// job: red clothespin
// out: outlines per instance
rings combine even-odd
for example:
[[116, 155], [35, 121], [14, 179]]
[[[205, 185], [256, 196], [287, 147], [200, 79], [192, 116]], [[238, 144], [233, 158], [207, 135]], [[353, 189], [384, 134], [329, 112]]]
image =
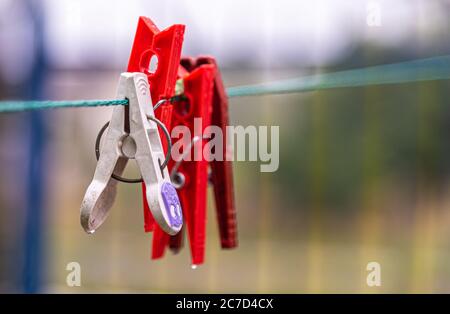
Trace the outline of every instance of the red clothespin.
[[[180, 102], [175, 104], [172, 125], [182, 124], [188, 126], [194, 135], [194, 118], [202, 118], [202, 131], [211, 124], [218, 126], [222, 129], [224, 140], [222, 150], [224, 154], [229, 153], [226, 143], [226, 127], [228, 123], [228, 103], [224, 87], [215, 60], [210, 57], [201, 57], [196, 59], [190, 58], [183, 58], [181, 63], [189, 74], [183, 77], [184, 93], [187, 99], [186, 103]], [[206, 202], [208, 175], [208, 162], [203, 159], [199, 161], [184, 161], [180, 164], [177, 173], [182, 176], [184, 183], [179, 192], [187, 227], [192, 257], [192, 264], [197, 265], [203, 263], [204, 257], [206, 218]], [[215, 200], [222, 248], [233, 248], [237, 246], [236, 220], [235, 213], [232, 168], [231, 162], [226, 160], [225, 155], [223, 160], [215, 160], [210, 162], [211, 172], [211, 178], [214, 188]], [[169, 245], [172, 250], [177, 251], [182, 247], [182, 232], [170, 237], [156, 226], [153, 242], [153, 258], [163, 257], [165, 246]], [[192, 150], [201, 155], [207, 141], [202, 138], [193, 145]], [[168, 166], [172, 174], [175, 163], [171, 162]]]
[[[173, 96], [178, 72], [185, 27], [184, 25], [173, 25], [161, 32], [152, 21], [146, 17], [140, 17], [127, 69], [128, 72], [142, 72], [146, 74], [148, 78], [153, 103], [155, 104], [162, 99], [167, 99]], [[144, 227], [146, 232], [152, 231], [156, 224], [149, 209], [145, 196], [145, 186], [142, 184], [144, 199]], [[172, 104], [166, 103], [159, 108], [155, 113], [157, 118], [166, 125], [170, 124], [172, 111]], [[163, 142], [164, 149], [167, 150], [167, 143]], [[152, 69], [152, 64], [157, 65], [156, 69]]]
[[215, 203], [222, 248], [227, 248], [229, 249], [237, 247], [237, 225], [235, 204], [233, 179], [232, 162], [226, 157], [232, 154], [232, 148], [228, 146], [226, 127], [229, 125], [228, 104], [228, 100], [223, 82], [215, 59], [208, 56], [197, 58], [197, 65], [206, 64], [214, 65], [217, 70], [214, 79], [214, 84], [212, 104], [212, 119], [211, 124], [220, 127], [224, 137], [222, 149], [224, 156], [223, 160], [214, 160], [210, 162], [211, 170], [211, 179], [213, 186], [215, 199]]
[[[191, 161], [181, 161], [177, 173], [184, 178], [182, 186], [178, 191], [182, 206], [187, 205], [183, 209], [192, 255], [192, 264], [197, 265], [203, 263], [204, 255], [206, 220], [206, 203], [208, 179], [208, 162], [203, 156], [203, 150], [208, 140], [202, 138], [190, 146], [190, 150]], [[174, 109], [172, 117], [172, 127], [179, 125], [183, 125], [188, 127], [192, 136], [197, 131], [201, 132], [200, 137], [202, 137], [203, 131], [211, 123], [213, 82], [215, 71], [215, 65], [204, 65], [193, 70], [183, 77], [184, 93], [185, 100], [181, 100], [174, 103]], [[157, 258], [162, 257], [166, 247], [169, 243], [169, 236], [163, 232], [160, 228], [156, 227], [154, 231], [152, 257]], [[201, 120], [202, 130], [194, 130], [194, 118], [198, 118]], [[173, 161], [169, 163], [169, 172], [173, 168], [176, 163]], [[194, 160], [194, 156], [200, 156], [199, 160]]]
[[[180, 100], [173, 105], [168, 102], [160, 106], [156, 111], [156, 115], [170, 132], [173, 127], [180, 124], [188, 126], [194, 135], [194, 118], [202, 118], [202, 130], [211, 124], [221, 127], [226, 138], [225, 128], [228, 124], [228, 105], [225, 90], [215, 60], [209, 57], [202, 57], [197, 59], [185, 58], [180, 62], [181, 49], [184, 32], [184, 25], [174, 25], [160, 32], [151, 20], [145, 17], [140, 17], [128, 67], [128, 72], [143, 72], [148, 76], [153, 104], [163, 99], [169, 99], [174, 95], [177, 78], [183, 78], [185, 100]], [[206, 201], [208, 178], [208, 162], [203, 159], [199, 161], [184, 161], [180, 164], [177, 172], [184, 177], [184, 183], [179, 192], [185, 218], [187, 233], [189, 238], [193, 265], [203, 264], [204, 257], [206, 218]], [[232, 248], [237, 246], [236, 233], [236, 224], [231, 161], [210, 161], [211, 173], [211, 179], [214, 185], [215, 200], [221, 239], [222, 248]], [[144, 200], [144, 227], [146, 232], [154, 231], [153, 239], [152, 258], [162, 257], [167, 246], [176, 251], [180, 250], [182, 243], [182, 232], [170, 237], [158, 226], [152, 216], [145, 198], [145, 186], [143, 186]], [[202, 154], [207, 141], [202, 138], [192, 145], [192, 154]], [[151, 67], [152, 60], [157, 57], [157, 67], [155, 71]], [[169, 172], [173, 169], [175, 162], [171, 161], [169, 165]], [[223, 152], [227, 154], [226, 140], [224, 140]], [[167, 143], [163, 141], [163, 149], [167, 150]]]

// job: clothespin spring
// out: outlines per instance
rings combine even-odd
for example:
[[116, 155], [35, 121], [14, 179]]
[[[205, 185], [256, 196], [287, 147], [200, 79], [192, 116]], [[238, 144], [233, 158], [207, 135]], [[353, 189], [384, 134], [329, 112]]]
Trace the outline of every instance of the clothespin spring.
[[[160, 165], [161, 171], [167, 166], [171, 156], [172, 143], [170, 134], [168, 130], [164, 124], [160, 120], [153, 116], [147, 116], [147, 119], [153, 121], [162, 129], [168, 143], [168, 147], [164, 162]], [[95, 144], [95, 154], [98, 162], [100, 155], [100, 147], [101, 139], [104, 133], [109, 125], [109, 120], [100, 130], [97, 136]], [[155, 110], [165, 103], [173, 103], [187, 98], [182, 94], [167, 98], [159, 100], [152, 109]], [[171, 173], [171, 178], [176, 180], [174, 181], [179, 183], [174, 185], [178, 188], [184, 185], [184, 179], [181, 174], [176, 171], [180, 165], [181, 161], [178, 161]], [[111, 177], [121, 182], [128, 183], [139, 183], [143, 182], [143, 178], [125, 178], [114, 173], [113, 173]], [[187, 153], [199, 138], [194, 137], [190, 146]]]
[[182, 100], [186, 100], [187, 99], [185, 95], [183, 94], [179, 94], [181, 95], [176, 95], [172, 97], [168, 98], [166, 98], [159, 100], [153, 107], [154, 112], [157, 109], [162, 105], [165, 103], [169, 102], [170, 103], [174, 103]]
[[[152, 121], [156, 123], [162, 129], [167, 141], [168, 145], [168, 149], [164, 161], [160, 166], [161, 171], [166, 167], [170, 159], [171, 155], [172, 142], [171, 139], [170, 134], [165, 125], [158, 119], [156, 117], [147, 115], [147, 119]], [[110, 122], [108, 120], [98, 133], [95, 144], [95, 154], [98, 162], [100, 155], [100, 147], [101, 139], [104, 133], [108, 127]], [[125, 178], [114, 173], [110, 176], [119, 181], [126, 183], [139, 183], [143, 182], [143, 177], [128, 179], [130, 178]], [[162, 104], [168, 101], [172, 101], [169, 99], [163, 99], [157, 103], [154, 107], [155, 110]]]
[[[194, 136], [189, 144], [187, 148], [183, 153], [180, 159], [174, 165], [170, 173], [170, 176], [172, 183], [176, 189], [181, 189], [184, 185], [186, 180], [184, 174], [178, 171], [178, 170], [182, 163], [184, 159], [184, 157], [191, 153], [191, 150], [195, 144], [196, 143], [201, 139], [205, 140], [210, 138], [207, 136], [200, 137], [198, 136]], [[211, 174], [209, 171], [208, 176], [208, 182], [211, 183]]]

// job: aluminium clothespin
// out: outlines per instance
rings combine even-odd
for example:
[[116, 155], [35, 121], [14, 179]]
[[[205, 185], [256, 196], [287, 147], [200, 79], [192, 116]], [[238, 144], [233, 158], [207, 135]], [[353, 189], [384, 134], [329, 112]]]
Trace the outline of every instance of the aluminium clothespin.
[[80, 219], [85, 232], [92, 233], [104, 222], [115, 199], [117, 182], [112, 176], [121, 174], [126, 165], [128, 159], [135, 159], [140, 171], [146, 190], [146, 200], [150, 206], [154, 218], [159, 226], [167, 233], [173, 235], [180, 231], [183, 223], [181, 205], [175, 189], [171, 183], [168, 171], [164, 164], [165, 157], [157, 126], [159, 120], [155, 119], [146, 75], [141, 73], [121, 73], [118, 90], [118, 99], [129, 99], [129, 106], [118, 106], [114, 108], [111, 120], [101, 149], [99, 158], [93, 179], [87, 190], [82, 203]]
[[[185, 26], [177, 24], [161, 31], [157, 27], [149, 18], [140, 16], [131, 52], [127, 70], [129, 72], [141, 72], [146, 74], [149, 82], [152, 100], [154, 104], [163, 99], [168, 99], [173, 96], [178, 73]], [[144, 230], [147, 232], [153, 231], [155, 227], [155, 223], [150, 210], [149, 205], [146, 200], [146, 189], [144, 184], [142, 184], [143, 192]], [[171, 120], [172, 105], [169, 102], [161, 106], [156, 113], [156, 117], [166, 124]], [[150, 65], [153, 59], [157, 59], [157, 64], [156, 69], [151, 69]], [[163, 149], [167, 152], [167, 146]]]

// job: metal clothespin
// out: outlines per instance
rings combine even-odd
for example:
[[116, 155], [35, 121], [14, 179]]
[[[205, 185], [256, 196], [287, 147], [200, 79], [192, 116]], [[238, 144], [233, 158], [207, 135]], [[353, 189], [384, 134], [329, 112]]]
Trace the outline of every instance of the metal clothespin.
[[[173, 235], [179, 232], [182, 226], [183, 222], [181, 205], [176, 191], [171, 182], [169, 174], [166, 166], [170, 155], [165, 156], [158, 131], [158, 125], [164, 128], [163, 124], [155, 118], [152, 103], [147, 75], [140, 73], [121, 73], [118, 90], [118, 99], [129, 99], [129, 106], [115, 106], [103, 144], [100, 150], [99, 158], [93, 179], [87, 190], [82, 203], [80, 220], [85, 232], [92, 233], [104, 222], [115, 199], [117, 181], [113, 178], [121, 175], [129, 159], [135, 159], [142, 176], [142, 180], [146, 188], [146, 199], [156, 222], [166, 233]], [[166, 133], [170, 141], [170, 135]]]

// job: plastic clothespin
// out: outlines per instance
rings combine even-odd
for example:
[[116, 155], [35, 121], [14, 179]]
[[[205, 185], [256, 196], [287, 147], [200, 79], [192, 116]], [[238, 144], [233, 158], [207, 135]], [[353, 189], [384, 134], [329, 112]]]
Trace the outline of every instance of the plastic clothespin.
[[[208, 179], [208, 164], [207, 160], [203, 158], [203, 149], [208, 141], [201, 139], [191, 146], [191, 156], [197, 155], [202, 156], [200, 160], [182, 161], [179, 166], [177, 173], [183, 178], [183, 185], [179, 190], [179, 194], [187, 227], [187, 232], [189, 237], [192, 256], [192, 264], [197, 265], [202, 264], [204, 259], [204, 255], [206, 220], [206, 203]], [[174, 108], [172, 116], [172, 127], [179, 125], [187, 126], [192, 134], [194, 134], [194, 118], [200, 118], [202, 122], [202, 135], [204, 129], [211, 124], [211, 116], [212, 110], [211, 105], [215, 67], [212, 65], [206, 65], [194, 70], [183, 77], [184, 93], [185, 100], [181, 100], [174, 103]], [[156, 227], [154, 231], [152, 253], [152, 258], [155, 259], [162, 257], [166, 248], [170, 241], [169, 236], [164, 234], [160, 228]], [[169, 169], [173, 168], [176, 162], [172, 161], [169, 164]]]
[[[154, 104], [163, 99], [167, 99], [173, 96], [178, 73], [185, 26], [177, 24], [161, 31], [157, 27], [149, 18], [140, 16], [129, 61], [127, 71], [132, 72], [141, 72], [146, 74], [150, 85], [151, 96]], [[142, 183], [143, 193], [144, 217], [144, 228], [146, 232], [154, 231], [155, 223], [150, 210], [149, 205], [146, 200], [146, 187]], [[162, 121], [166, 126], [170, 120], [171, 122], [172, 106], [169, 102], [161, 106], [156, 113], [156, 117]], [[163, 148], [166, 152], [167, 147]]]
[[[187, 73], [183, 78], [184, 86], [184, 94], [187, 99], [187, 105], [182, 102], [175, 103], [175, 109], [172, 125], [182, 124], [188, 126], [193, 134], [194, 118], [202, 118], [202, 131], [211, 124], [221, 128], [224, 136], [222, 151], [229, 154], [229, 149], [226, 145], [226, 127], [228, 123], [228, 102], [222, 80], [215, 61], [212, 57], [201, 57], [196, 59], [190, 58], [185, 58], [180, 61]], [[206, 218], [206, 202], [208, 175], [208, 162], [203, 161], [184, 161], [180, 163], [177, 171], [178, 179], [184, 181], [179, 188], [180, 197], [186, 219], [192, 257], [193, 266], [203, 263], [204, 257]], [[213, 184], [218, 221], [222, 248], [233, 248], [237, 246], [237, 233], [233, 185], [233, 178], [231, 161], [227, 161], [224, 155], [224, 160], [215, 160], [210, 162], [211, 172], [211, 180]], [[175, 253], [182, 247], [183, 232], [169, 238], [156, 227], [153, 242], [152, 258], [159, 258], [163, 256], [167, 244]], [[205, 140], [203, 139], [193, 144], [192, 150], [198, 150], [201, 154], [205, 145]], [[174, 163], [170, 162], [169, 168], [173, 176]]]
[[169, 173], [164, 164], [165, 158], [161, 141], [158, 131], [157, 122], [161, 123], [154, 115], [147, 76], [141, 73], [121, 73], [118, 90], [118, 99], [129, 99], [129, 105], [114, 108], [111, 120], [101, 149], [99, 158], [93, 179], [87, 190], [81, 206], [81, 223], [86, 232], [92, 233], [104, 222], [115, 199], [117, 181], [112, 178], [113, 174], [120, 176], [126, 165], [128, 159], [135, 159], [140, 171], [146, 190], [146, 200], [150, 207], [154, 218], [159, 226], [167, 233], [173, 235], [180, 231], [183, 223], [181, 205], [175, 189], [171, 183]]
[[[184, 30], [184, 25], [174, 25], [161, 32], [149, 18], [140, 17], [128, 66], [128, 71], [138, 71], [146, 74], [150, 83], [151, 94], [154, 103], [162, 99], [168, 99], [174, 95], [177, 76], [183, 80], [184, 86], [184, 94], [189, 100], [190, 112], [201, 118], [204, 127], [211, 123], [211, 118], [214, 124], [224, 129], [228, 122], [228, 111], [226, 94], [214, 59], [209, 57], [203, 57], [198, 59], [186, 58], [180, 63], [181, 48], [183, 40]], [[187, 231], [190, 241], [193, 265], [201, 264], [204, 259], [205, 229], [206, 223], [206, 197], [208, 177], [207, 162], [203, 161], [199, 163], [193, 161], [183, 163], [180, 167], [180, 173], [186, 172], [185, 181], [186, 187], [180, 190], [181, 203], [186, 205], [187, 209], [183, 208], [188, 226]], [[213, 161], [211, 165], [212, 179], [215, 183], [215, 195], [221, 238], [222, 248], [231, 248], [237, 246], [236, 233], [236, 228], [231, 161]], [[162, 257], [167, 246], [176, 252], [182, 247], [182, 231], [175, 236], [169, 236], [156, 224], [146, 201], [145, 185], [143, 185], [144, 213], [144, 224], [146, 232], [153, 231], [152, 259]], [[176, 106], [178, 112], [173, 113], [175, 107], [170, 103], [166, 103], [159, 108], [155, 115], [167, 126], [168, 130], [181, 123], [187, 124], [192, 126], [194, 115], [187, 116], [183, 112], [183, 103], [178, 102]], [[150, 68], [151, 61], [155, 55], [158, 61], [156, 72]], [[202, 139], [195, 147], [204, 147], [206, 141]], [[163, 149], [167, 152], [167, 145], [163, 141]], [[174, 162], [169, 162], [169, 170], [174, 166]]]
[[221, 247], [229, 249], [237, 247], [238, 243], [237, 238], [237, 226], [233, 178], [232, 162], [226, 157], [232, 154], [232, 147], [228, 147], [227, 133], [226, 128], [229, 124], [228, 105], [228, 100], [223, 82], [216, 62], [214, 58], [209, 56], [199, 57], [196, 61], [197, 66], [204, 64], [214, 65], [216, 69], [216, 73], [214, 77], [214, 83], [212, 103], [212, 113], [211, 124], [221, 128], [223, 136], [223, 142], [222, 151], [224, 155], [223, 160], [214, 160], [210, 162], [211, 172], [211, 180], [213, 187], [215, 199], [215, 204], [219, 228], [221, 243]]

